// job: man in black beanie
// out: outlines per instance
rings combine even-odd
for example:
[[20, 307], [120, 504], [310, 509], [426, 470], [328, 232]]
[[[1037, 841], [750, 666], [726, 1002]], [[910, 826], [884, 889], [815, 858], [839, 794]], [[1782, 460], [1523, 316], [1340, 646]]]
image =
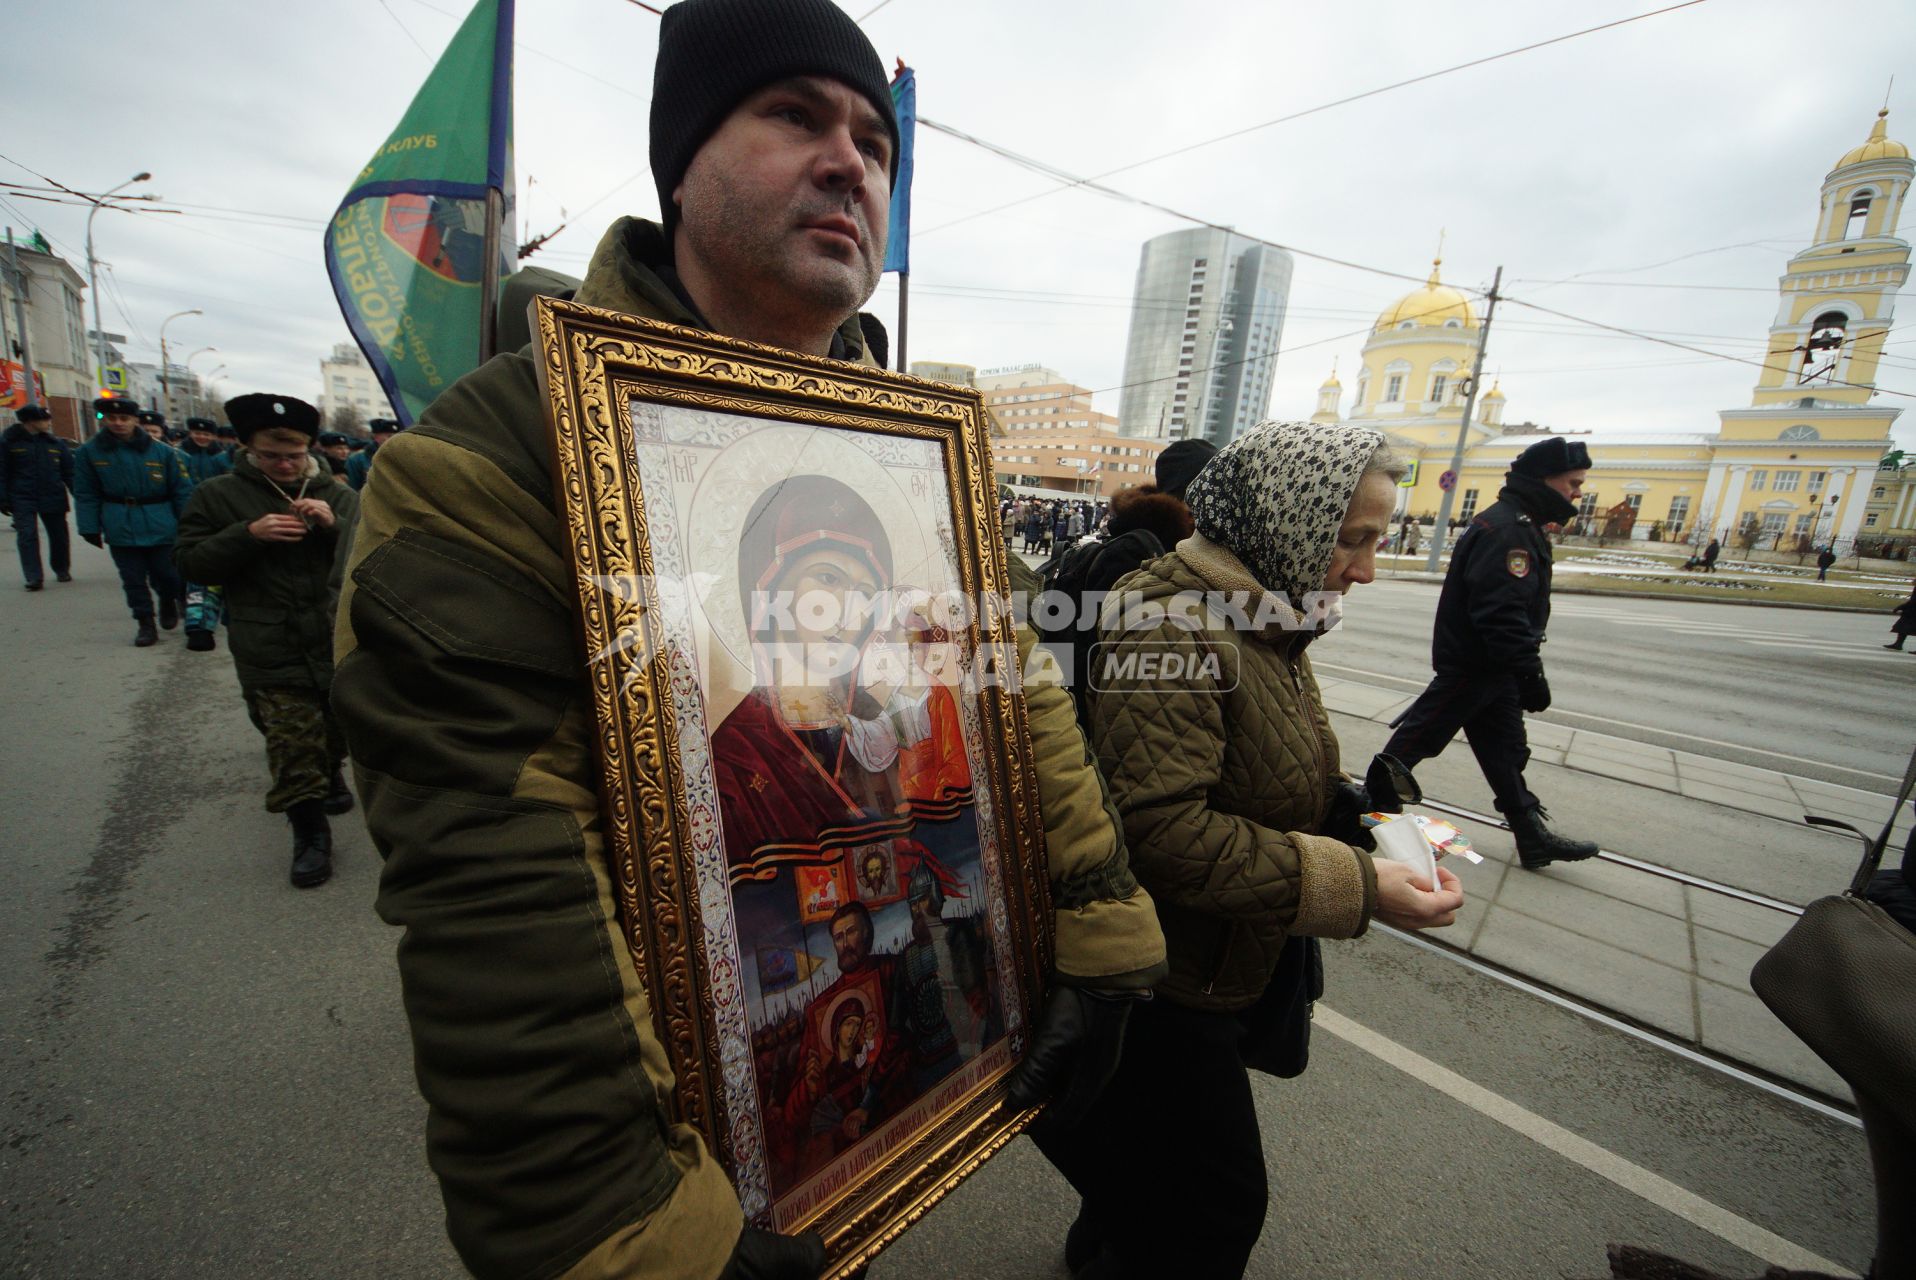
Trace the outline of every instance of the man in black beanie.
[[[596, 734], [564, 523], [554, 507], [546, 410], [531, 348], [498, 356], [442, 393], [414, 425], [378, 450], [379, 485], [367, 485], [339, 612], [333, 704], [348, 737], [368, 827], [385, 858], [377, 910], [406, 933], [398, 954], [420, 1088], [429, 1106], [428, 1158], [442, 1186], [448, 1234], [474, 1275], [794, 1280], [819, 1275], [826, 1256], [816, 1235], [795, 1239], [746, 1226], [738, 1194], [695, 1128], [673, 1116], [669, 1059], [630, 953], [606, 853], [591, 742]], [[830, 0], [681, 0], [662, 15], [651, 124], [651, 154], [663, 223], [623, 217], [605, 233], [574, 296], [577, 302], [813, 354], [874, 363], [858, 314], [881, 271], [899, 139], [883, 63], [854, 22]], [[1014, 1105], [1038, 1104], [1070, 1082], [1047, 1122], [1068, 1126], [1114, 1069], [1125, 1009], [1166, 970], [1155, 910], [1128, 870], [1120, 834], [1062, 688], [1025, 690], [1055, 907], [1055, 990], [1012, 1085]]]
[[1433, 641], [1434, 680], [1397, 722], [1384, 752], [1411, 766], [1440, 753], [1461, 727], [1512, 831], [1522, 866], [1534, 871], [1552, 863], [1587, 859], [1598, 852], [1597, 844], [1568, 838], [1548, 829], [1540, 802], [1525, 786], [1523, 772], [1529, 758], [1523, 714], [1545, 711], [1552, 701], [1540, 654], [1549, 616], [1552, 552], [1543, 528], [1573, 520], [1591, 461], [1585, 444], [1555, 435], [1527, 448], [1515, 458], [1497, 501], [1478, 515], [1454, 544], [1437, 612]]

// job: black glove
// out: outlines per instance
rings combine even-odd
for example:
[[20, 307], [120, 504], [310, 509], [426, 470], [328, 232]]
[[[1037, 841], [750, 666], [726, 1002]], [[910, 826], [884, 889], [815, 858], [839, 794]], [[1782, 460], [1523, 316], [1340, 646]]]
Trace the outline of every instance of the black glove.
[[81, 536], [84, 541], [97, 548], [101, 548], [103, 544], [102, 536], [96, 532], [92, 534], [82, 534]]
[[783, 1235], [746, 1225], [718, 1280], [816, 1280], [824, 1271], [827, 1259], [823, 1240], [817, 1232], [809, 1232], [795, 1236]]
[[1542, 669], [1519, 676], [1519, 700], [1522, 711], [1529, 713], [1541, 713], [1551, 706], [1551, 693]]
[[1132, 1007], [1141, 995], [1125, 992], [1101, 992], [1059, 984], [1049, 994], [1026, 1056], [1009, 1078], [1006, 1099], [1011, 1107], [1021, 1110], [1051, 1101], [1042, 1121], [1048, 1128], [1069, 1129], [1081, 1121], [1114, 1075], [1121, 1052], [1125, 1027]]
[[1365, 787], [1345, 778], [1337, 778], [1334, 782], [1325, 817], [1319, 829], [1320, 834], [1370, 852], [1375, 852], [1375, 838], [1362, 826], [1361, 815], [1374, 810], [1369, 792]]

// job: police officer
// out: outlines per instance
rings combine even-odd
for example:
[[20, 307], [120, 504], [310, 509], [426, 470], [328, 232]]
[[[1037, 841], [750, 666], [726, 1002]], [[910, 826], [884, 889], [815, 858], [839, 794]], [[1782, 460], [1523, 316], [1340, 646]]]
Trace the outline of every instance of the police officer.
[[44, 525], [52, 567], [58, 581], [71, 582], [69, 537], [66, 519], [68, 496], [73, 484], [73, 456], [71, 446], [48, 429], [53, 415], [44, 405], [30, 404], [16, 412], [16, 421], [0, 437], [0, 512], [13, 518], [26, 591], [42, 590], [44, 575], [39, 548], [39, 529]]
[[346, 481], [355, 491], [362, 490], [367, 482], [377, 450], [403, 428], [393, 419], [377, 418], [367, 423], [372, 436], [372, 443], [347, 459]]
[[318, 449], [333, 476], [344, 480], [348, 471], [348, 462], [351, 455], [350, 437], [340, 432], [329, 431], [320, 433], [318, 439]]
[[140, 427], [154, 440], [163, 443], [168, 443], [168, 435], [166, 419], [164, 413], [158, 410], [141, 410], [137, 416]]
[[1540, 654], [1549, 615], [1552, 552], [1543, 527], [1572, 520], [1591, 461], [1585, 444], [1554, 436], [1525, 449], [1514, 461], [1497, 501], [1477, 516], [1454, 545], [1438, 608], [1433, 639], [1434, 680], [1399, 720], [1384, 751], [1410, 766], [1440, 753], [1461, 727], [1513, 832], [1522, 866], [1535, 871], [1553, 862], [1584, 860], [1597, 854], [1597, 844], [1568, 838], [1547, 829], [1539, 800], [1524, 786], [1523, 771], [1529, 757], [1522, 713], [1546, 711], [1552, 701]]

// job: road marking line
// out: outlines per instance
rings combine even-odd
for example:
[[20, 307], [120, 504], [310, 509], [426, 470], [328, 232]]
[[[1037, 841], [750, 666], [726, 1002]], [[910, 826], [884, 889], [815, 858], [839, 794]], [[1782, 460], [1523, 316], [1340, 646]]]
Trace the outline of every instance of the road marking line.
[[[1772, 757], [1896, 783], [1901, 782], [1901, 776], [1833, 764], [1826, 761], [1771, 750], [1593, 714], [1553, 708], [1554, 714], [1595, 721], [1753, 754]], [[1316, 668], [1342, 671], [1383, 680], [1393, 680], [1424, 685], [1427, 681], [1401, 674], [1377, 672], [1318, 660], [1313, 664]], [[1883, 793], [1857, 788], [1846, 788], [1867, 795], [1882, 797]], [[1558, 725], [1558, 727], [1575, 730], [1576, 726]], [[1824, 783], [1833, 787], [1845, 784]], [[1820, 779], [1804, 779], [1810, 781], [1824, 781]]]
[[1320, 1001], [1314, 1007], [1314, 1025], [1585, 1169], [1770, 1264], [1790, 1269], [1819, 1271], [1852, 1278], [1856, 1274], [1592, 1142], [1441, 1065], [1333, 1011]]

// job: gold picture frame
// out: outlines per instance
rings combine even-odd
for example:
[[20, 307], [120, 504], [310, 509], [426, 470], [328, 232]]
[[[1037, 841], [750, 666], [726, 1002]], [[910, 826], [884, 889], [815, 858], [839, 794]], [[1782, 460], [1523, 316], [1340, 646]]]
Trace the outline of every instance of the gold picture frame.
[[860, 1268], [1022, 1129], [1032, 1115], [1002, 1105], [1006, 1076], [1024, 1053], [1051, 963], [1049, 883], [982, 401], [977, 392], [547, 298], [536, 302], [539, 373], [553, 430], [555, 487], [573, 563], [594, 711], [605, 841], [626, 938], [674, 1072], [673, 1114], [700, 1131], [737, 1186], [748, 1221], [779, 1231], [820, 1231], [836, 1278]]

